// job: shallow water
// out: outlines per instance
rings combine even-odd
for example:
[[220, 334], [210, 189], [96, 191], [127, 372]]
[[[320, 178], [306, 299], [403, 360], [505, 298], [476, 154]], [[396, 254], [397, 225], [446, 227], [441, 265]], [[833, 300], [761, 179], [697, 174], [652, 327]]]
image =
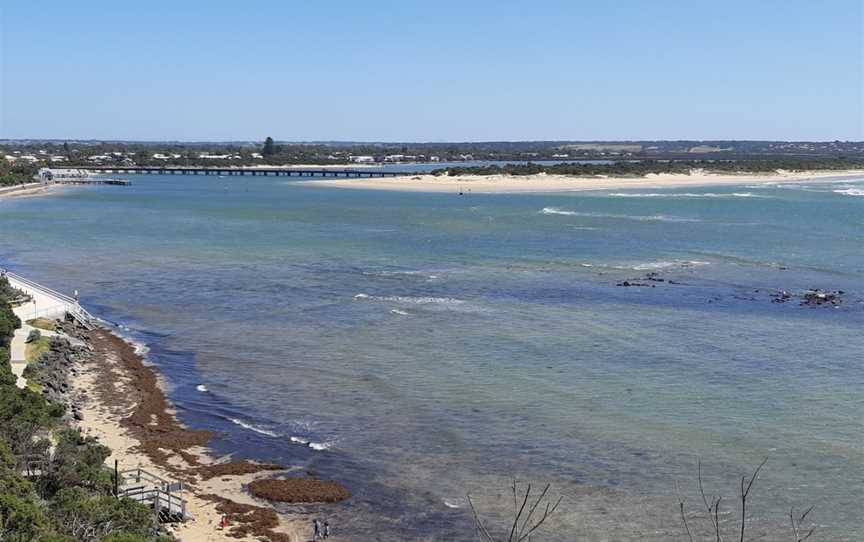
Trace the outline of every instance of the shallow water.
[[[843, 179], [799, 185], [749, 186], [530, 195], [429, 194], [335, 190], [275, 177], [132, 176], [133, 186], [76, 188], [48, 197], [0, 200], [0, 263], [55, 288], [81, 291], [83, 304], [150, 348], [149, 356], [169, 378], [170, 394], [186, 423], [218, 430], [217, 450], [301, 465], [344, 482], [356, 493], [350, 503], [323, 509], [343, 535], [384, 540], [472, 538], [465, 496], [470, 491], [492, 518], [507, 501], [508, 478], [552, 483], [566, 498], [547, 538], [667, 539], [680, 536], [673, 482], [692, 496], [697, 456], [706, 464], [706, 483], [732, 501], [738, 477], [770, 455], [757, 491], [756, 527], [784, 526], [789, 507], [813, 504], [823, 540], [862, 539], [859, 502], [864, 484], [864, 373], [862, 367], [864, 308], [864, 181]], [[840, 309], [771, 303], [771, 288], [795, 292], [811, 287], [846, 291]], [[654, 287], [617, 287], [616, 282], [640, 280], [651, 271], [679, 283], [651, 282]]]

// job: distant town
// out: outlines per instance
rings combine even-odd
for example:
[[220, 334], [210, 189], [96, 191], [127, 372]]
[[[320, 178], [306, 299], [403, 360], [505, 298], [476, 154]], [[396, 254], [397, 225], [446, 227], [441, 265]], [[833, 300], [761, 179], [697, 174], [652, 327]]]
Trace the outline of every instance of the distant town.
[[212, 143], [200, 142], [146, 142], [58, 140], [0, 140], [0, 155], [8, 164], [26, 164], [42, 166], [107, 165], [139, 166], [148, 165], [186, 165], [241, 166], [307, 164], [374, 164], [497, 161], [665, 160], [718, 160], [791, 158], [800, 159], [839, 159], [864, 157], [864, 142], [698, 141], [566, 142], [498, 142], [436, 143], [277, 142], [269, 139], [264, 141]]

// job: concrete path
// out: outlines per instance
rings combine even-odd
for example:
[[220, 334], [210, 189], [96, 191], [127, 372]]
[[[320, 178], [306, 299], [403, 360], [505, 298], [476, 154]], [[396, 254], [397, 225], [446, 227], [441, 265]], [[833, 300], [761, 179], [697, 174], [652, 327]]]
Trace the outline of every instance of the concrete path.
[[34, 302], [30, 302], [12, 310], [18, 316], [22, 323], [22, 327], [15, 330], [13, 338], [10, 345], [10, 353], [12, 373], [17, 377], [16, 385], [20, 388], [26, 387], [27, 381], [23, 376], [23, 371], [27, 364], [26, 355], [26, 340], [31, 330], [36, 329], [25, 323], [27, 317], [35, 311]]
[[[26, 293], [30, 297], [30, 301], [12, 310], [22, 322], [22, 327], [15, 331], [10, 347], [10, 359], [13, 373], [17, 376], [16, 385], [21, 388], [26, 387], [27, 382], [23, 375], [23, 371], [27, 364], [26, 355], [26, 340], [32, 330], [37, 329], [25, 323], [29, 320], [40, 317], [52, 320], [64, 318], [68, 312], [86, 325], [92, 325], [95, 320], [91, 315], [81, 308], [76, 299], [52, 290], [10, 272], [3, 271], [11, 286]], [[43, 336], [63, 335], [74, 344], [81, 344], [80, 341], [67, 337], [62, 333], [40, 330]]]
[[[22, 327], [15, 330], [13, 338], [10, 345], [10, 359], [12, 371], [17, 378], [16, 385], [20, 388], [26, 387], [27, 381], [23, 376], [23, 372], [28, 362], [26, 358], [26, 341], [31, 331], [38, 328], [26, 324], [26, 320], [31, 318], [34, 311], [33, 302], [29, 302], [12, 310], [18, 316], [22, 323]], [[66, 335], [59, 332], [39, 329], [42, 336], [61, 336], [66, 337]], [[74, 344], [84, 344], [76, 339], [69, 339]]]

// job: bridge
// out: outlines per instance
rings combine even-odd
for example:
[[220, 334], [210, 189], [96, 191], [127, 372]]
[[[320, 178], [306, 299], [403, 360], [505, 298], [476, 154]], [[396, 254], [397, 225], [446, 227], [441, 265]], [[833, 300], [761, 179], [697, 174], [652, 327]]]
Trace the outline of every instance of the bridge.
[[395, 171], [376, 168], [362, 169], [347, 169], [320, 167], [316, 168], [272, 167], [226, 167], [180, 166], [176, 167], [156, 166], [73, 166], [68, 167], [51, 167], [52, 171], [61, 172], [65, 170], [72, 170], [111, 174], [139, 174], [180, 175], [255, 176], [319, 177], [365, 178], [406, 176], [416, 174], [412, 172]]

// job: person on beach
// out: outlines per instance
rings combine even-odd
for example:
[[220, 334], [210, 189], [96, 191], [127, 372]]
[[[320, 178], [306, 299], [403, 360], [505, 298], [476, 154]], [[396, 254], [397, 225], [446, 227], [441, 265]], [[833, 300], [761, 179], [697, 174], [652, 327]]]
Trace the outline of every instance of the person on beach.
[[324, 524], [323, 533], [323, 538], [327, 539], [330, 535], [330, 526], [329, 521], [325, 520]]
[[321, 525], [320, 521], [317, 518], [313, 520], [313, 540], [317, 540], [321, 538], [322, 533], [321, 532]]

